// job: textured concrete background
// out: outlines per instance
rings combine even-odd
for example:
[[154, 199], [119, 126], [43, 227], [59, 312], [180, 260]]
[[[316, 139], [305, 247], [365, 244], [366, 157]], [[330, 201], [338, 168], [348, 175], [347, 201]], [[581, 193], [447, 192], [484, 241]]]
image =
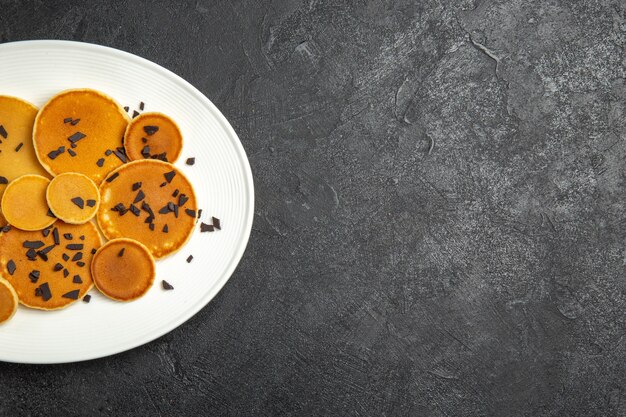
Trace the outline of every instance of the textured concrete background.
[[25, 2], [0, 0], [0, 42], [45, 38], [71, 39], [108, 45], [143, 56], [183, 76], [212, 99], [232, 123], [247, 150], [255, 174], [257, 206], [249, 248], [233, 278], [215, 300], [187, 324], [151, 344], [111, 358], [64, 366], [0, 365], [0, 415], [127, 416], [151, 415], [300, 416], [626, 416], [625, 267], [626, 263], [625, 164], [626, 155], [624, 49], [626, 30], [624, 3], [618, 0], [542, 1], [301, 1], [139, 2], [53, 1]]

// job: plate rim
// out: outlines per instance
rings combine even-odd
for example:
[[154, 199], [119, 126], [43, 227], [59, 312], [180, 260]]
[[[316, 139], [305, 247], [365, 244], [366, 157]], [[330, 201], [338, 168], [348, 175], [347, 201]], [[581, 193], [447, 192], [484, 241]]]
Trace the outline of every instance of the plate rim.
[[255, 199], [254, 183], [250, 163], [247, 155], [239, 137], [227, 119], [212, 101], [193, 85], [172, 71], [156, 63], [135, 54], [111, 47], [92, 43], [66, 40], [44, 39], [26, 40], [8, 42], [0, 44], [0, 53], [7, 49], [17, 49], [34, 45], [38, 46], [83, 48], [89, 50], [113, 55], [124, 60], [134, 61], [138, 64], [146, 66], [163, 75], [170, 78], [194, 96], [210, 110], [231, 138], [244, 173], [244, 183], [247, 189], [246, 199], [248, 208], [245, 219], [244, 230], [241, 243], [231, 259], [225, 271], [212, 288], [201, 298], [193, 304], [191, 308], [167, 325], [154, 332], [138, 339], [130, 339], [105, 353], [87, 354], [76, 354], [72, 360], [42, 360], [38, 358], [27, 360], [6, 357], [0, 352], [0, 361], [11, 363], [30, 364], [51, 364], [74, 363], [104, 358], [128, 351], [151, 342], [169, 333], [182, 325], [203, 309], [222, 289], [232, 276], [240, 262], [247, 247], [251, 233], [254, 215]]

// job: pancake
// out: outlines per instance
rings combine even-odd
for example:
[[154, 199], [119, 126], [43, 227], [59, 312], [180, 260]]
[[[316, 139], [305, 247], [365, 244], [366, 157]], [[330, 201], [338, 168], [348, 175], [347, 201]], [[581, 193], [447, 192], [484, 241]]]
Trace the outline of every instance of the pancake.
[[100, 201], [99, 190], [95, 183], [85, 175], [77, 173], [63, 173], [52, 179], [47, 189], [46, 196], [47, 201], [50, 208], [56, 217], [67, 223], [74, 224], [81, 224], [85, 223], [94, 217], [98, 209]]
[[126, 152], [130, 160], [153, 159], [158, 159], [167, 162], [174, 163], [179, 157], [182, 150], [183, 140], [180, 129], [176, 123], [168, 116], [164, 114], [155, 112], [148, 112], [140, 115], [131, 121], [126, 130], [124, 144]]
[[17, 295], [15, 291], [9, 282], [4, 279], [0, 277], [0, 324], [1, 324], [11, 319], [15, 313], [17, 309], [18, 303], [18, 299]]
[[189, 181], [178, 169], [171, 164], [155, 160], [141, 160], [126, 164], [110, 174], [100, 187], [101, 202], [97, 217], [98, 224], [106, 238], [111, 239], [124, 237], [136, 240], [146, 245], [155, 258], [161, 258], [176, 251], [182, 247], [192, 234], [196, 221], [197, 204], [194, 191]]
[[94, 224], [70, 225], [59, 220], [52, 228], [41, 231], [24, 231], [13, 228], [7, 232], [0, 234], [0, 275], [12, 284], [22, 304], [32, 308], [50, 310], [63, 308], [81, 298], [93, 287], [90, 267], [95, 250], [101, 246], [101, 239]]
[[84, 174], [99, 184], [108, 173], [122, 164], [125, 158], [122, 138], [130, 118], [114, 99], [98, 91], [87, 89], [65, 90], [51, 99], [40, 110], [35, 120], [33, 139], [35, 150], [39, 161], [49, 173], [56, 175], [66, 172], [78, 172]]
[[46, 191], [50, 182], [47, 178], [37, 175], [24, 175], [13, 181], [7, 186], [1, 201], [1, 205], [3, 213], [8, 223], [17, 228], [29, 231], [44, 229], [54, 223], [57, 219], [50, 213], [46, 198]]
[[[32, 139], [33, 124], [38, 110], [34, 105], [18, 98], [7, 96], [0, 96], [0, 199], [8, 183], [25, 174], [34, 174], [49, 177], [49, 175], [39, 162], [34, 151]], [[4, 226], [6, 222], [0, 209], [0, 226]]]
[[118, 301], [131, 301], [142, 297], [150, 288], [153, 284], [156, 272], [155, 262], [149, 250], [144, 245], [137, 241], [129, 239], [116, 239], [108, 242], [98, 250], [93, 259], [91, 266], [92, 275], [95, 285], [105, 296]]

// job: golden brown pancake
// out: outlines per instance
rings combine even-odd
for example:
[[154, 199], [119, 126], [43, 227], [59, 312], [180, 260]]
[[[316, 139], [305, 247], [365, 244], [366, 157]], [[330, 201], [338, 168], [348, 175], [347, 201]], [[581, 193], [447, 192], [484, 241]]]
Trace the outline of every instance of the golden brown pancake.
[[[15, 97], [5, 96], [0, 96], [0, 199], [8, 183], [25, 174], [35, 174], [49, 177], [49, 175], [39, 162], [34, 151], [32, 137], [33, 125], [38, 109], [30, 103]], [[6, 225], [6, 221], [0, 209], [0, 226]]]
[[124, 144], [128, 156], [130, 160], [152, 159], [157, 159], [172, 163], [176, 162], [181, 152], [183, 144], [183, 138], [179, 127], [170, 117], [164, 114], [155, 112], [148, 112], [142, 114], [131, 121], [126, 130]]
[[109, 239], [124, 237], [133, 239], [145, 244], [155, 258], [161, 258], [176, 251], [182, 247], [192, 234], [196, 221], [197, 204], [194, 191], [190, 183], [179, 170], [171, 164], [155, 160], [141, 160], [126, 164], [110, 174], [100, 187], [101, 203], [97, 216], [98, 223], [103, 234]]
[[67, 223], [74, 224], [81, 224], [85, 223], [94, 217], [98, 209], [100, 201], [99, 190], [95, 183], [85, 175], [77, 173], [65, 173], [59, 175], [52, 179], [47, 189], [46, 196], [47, 201], [50, 208], [56, 217]]
[[55, 96], [42, 107], [35, 120], [33, 140], [37, 157], [46, 170], [55, 176], [65, 172], [78, 172], [84, 174], [99, 184], [108, 173], [122, 164], [125, 158], [122, 139], [129, 120], [128, 115], [114, 99], [98, 91], [89, 89], [65, 90]]
[[22, 304], [37, 309], [50, 310], [63, 308], [81, 298], [92, 288], [91, 265], [93, 254], [101, 245], [101, 239], [94, 224], [72, 225], [59, 221], [53, 227], [42, 231], [24, 231], [13, 228], [7, 232], [0, 234], [0, 275], [12, 284]]
[[105, 296], [118, 301], [131, 301], [143, 296], [153, 284], [155, 276], [155, 263], [150, 251], [142, 244], [136, 240], [122, 238], [111, 240], [101, 247], [95, 255], [91, 267], [92, 274], [95, 285]]
[[13, 226], [20, 229], [30, 231], [43, 229], [54, 223], [57, 219], [50, 213], [46, 198], [46, 191], [50, 180], [42, 176], [36, 175], [24, 175], [9, 183], [5, 191], [1, 201], [1, 205], [3, 213], [8, 223]]
[[16, 292], [8, 281], [0, 277], [0, 324], [1, 324], [11, 319], [15, 313], [17, 309], [18, 303], [18, 298]]

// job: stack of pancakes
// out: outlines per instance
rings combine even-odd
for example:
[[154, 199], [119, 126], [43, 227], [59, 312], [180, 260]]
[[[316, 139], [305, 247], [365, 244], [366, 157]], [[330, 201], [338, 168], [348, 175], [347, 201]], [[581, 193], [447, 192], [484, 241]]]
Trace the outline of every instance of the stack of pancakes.
[[173, 120], [161, 113], [143, 113], [132, 119], [114, 99], [90, 88], [64, 91], [53, 97], [40, 109], [19, 98], [0, 95], [0, 323], [11, 319], [19, 303], [27, 307], [45, 310], [64, 308], [80, 299], [88, 300], [87, 292], [95, 285], [106, 297], [120, 301], [131, 301], [143, 296], [153, 284], [155, 276], [155, 259], [164, 257], [180, 249], [190, 238], [198, 217], [196, 196], [188, 179], [173, 165], [181, 154], [183, 141], [180, 130]]

